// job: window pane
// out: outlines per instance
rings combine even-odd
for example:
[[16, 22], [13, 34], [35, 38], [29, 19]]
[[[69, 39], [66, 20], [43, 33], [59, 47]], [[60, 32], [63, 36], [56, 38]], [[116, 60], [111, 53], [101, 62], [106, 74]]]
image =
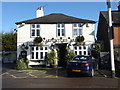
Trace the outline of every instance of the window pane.
[[40, 26], [41, 25], [37, 24], [37, 28], [40, 28]]
[[62, 24], [62, 27], [64, 27], [64, 24]]
[[47, 57], [47, 52], [45, 52], [45, 60]]
[[57, 27], [60, 28], [60, 24], [57, 24]]
[[75, 51], [76, 56], [77, 55], [77, 51]]
[[45, 47], [45, 50], [47, 50], [47, 47]]
[[84, 55], [86, 55], [86, 51], [84, 51]]
[[36, 59], [38, 59], [38, 52], [36, 52]]
[[83, 25], [79, 24], [78, 23], [78, 27], [81, 27]]
[[34, 51], [34, 47], [32, 47], [32, 51]]
[[41, 30], [37, 29], [37, 36], [40, 36], [40, 31]]
[[82, 35], [82, 29], [79, 29], [79, 35]]
[[38, 50], [38, 47], [36, 47], [36, 50]]
[[77, 27], [77, 24], [74, 24], [74, 27]]
[[58, 36], [60, 36], [60, 29], [58, 29]]
[[32, 32], [32, 36], [35, 36], [35, 30], [33, 28]]
[[32, 57], [30, 58], [34, 59], [34, 52], [32, 52]]
[[82, 55], [82, 53], [83, 52], [79, 51], [79, 55]]
[[32, 28], [35, 28], [35, 26], [36, 25], [32, 24]]
[[40, 47], [40, 50], [43, 50], [43, 47]]
[[86, 49], [85, 45], [83, 48]]
[[81, 46], [78, 48], [81, 49]]
[[74, 49], [77, 50], [77, 47], [75, 45]]
[[90, 55], [90, 51], [88, 51], [88, 55]]
[[89, 27], [88, 23], [87, 22], [86, 27]]
[[40, 58], [43, 59], [43, 52], [40, 52]]
[[77, 35], [77, 29], [74, 29], [74, 35]]
[[66, 30], [62, 29], [62, 36], [65, 36], [65, 31]]

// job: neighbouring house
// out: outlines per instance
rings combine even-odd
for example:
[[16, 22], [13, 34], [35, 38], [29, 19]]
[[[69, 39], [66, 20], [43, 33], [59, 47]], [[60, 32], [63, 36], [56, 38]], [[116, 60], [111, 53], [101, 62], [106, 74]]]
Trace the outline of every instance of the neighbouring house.
[[[54, 13], [47, 15], [44, 16], [44, 14], [43, 7], [41, 7], [37, 9], [36, 14], [36, 18], [24, 21], [18, 22], [16, 22], [18, 28], [17, 35], [17, 57], [18, 59], [21, 53], [22, 52], [26, 52], [28, 60], [30, 61], [29, 65], [42, 65], [46, 64], [45, 60], [47, 56], [48, 52], [52, 51], [50, 50], [52, 49], [59, 48], [59, 52], [56, 52], [60, 58], [59, 63], [62, 62], [64, 54], [65, 54], [64, 49], [66, 49], [66, 47], [69, 47], [71, 51], [75, 52], [77, 56], [78, 55], [90, 55], [92, 46], [95, 42], [94, 33], [94, 26], [96, 22], [94, 21], [82, 19], [74, 17], [59, 13]], [[76, 44], [76, 37], [78, 36], [83, 36], [84, 38], [84, 43], [83, 43], [79, 45]], [[40, 36], [41, 38], [42, 36], [42, 45], [38, 45], [34, 43], [35, 38]], [[23, 48], [23, 47], [27, 47], [28, 48]]]
[[[101, 44], [102, 42], [102, 44], [104, 47], [103, 51], [108, 52], [110, 51], [109, 34], [108, 36], [108, 11], [101, 11], [100, 13], [98, 27], [97, 35], [97, 39]], [[114, 50], [117, 52], [120, 52], [119, 49], [120, 51], [120, 6], [119, 4], [118, 9], [117, 11], [112, 11], [112, 23], [113, 27], [112, 25], [113, 29], [113, 33], [115, 33], [113, 35], [114, 37], [113, 42], [114, 46]]]

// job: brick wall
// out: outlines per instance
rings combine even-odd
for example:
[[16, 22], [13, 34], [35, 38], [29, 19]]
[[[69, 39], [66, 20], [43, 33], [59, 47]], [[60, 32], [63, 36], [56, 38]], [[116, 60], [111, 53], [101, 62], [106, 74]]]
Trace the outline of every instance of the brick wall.
[[120, 26], [114, 26], [114, 38], [113, 43], [117, 44], [120, 43]]

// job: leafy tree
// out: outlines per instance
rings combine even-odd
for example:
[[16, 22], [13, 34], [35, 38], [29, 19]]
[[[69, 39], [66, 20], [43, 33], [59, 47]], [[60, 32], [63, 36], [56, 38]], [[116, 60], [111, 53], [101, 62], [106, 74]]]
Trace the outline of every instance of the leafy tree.
[[17, 33], [9, 32], [10, 33], [6, 33], [2, 35], [2, 50], [5, 51], [16, 51], [17, 47]]

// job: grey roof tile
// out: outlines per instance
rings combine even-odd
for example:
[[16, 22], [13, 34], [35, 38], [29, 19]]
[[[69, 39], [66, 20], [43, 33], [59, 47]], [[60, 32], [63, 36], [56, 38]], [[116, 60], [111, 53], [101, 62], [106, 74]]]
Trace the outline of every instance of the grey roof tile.
[[95, 21], [83, 19], [78, 18], [70, 16], [63, 14], [58, 13], [54, 13], [52, 14], [51, 14], [41, 17], [28, 20], [20, 22], [16, 22], [16, 24], [20, 24], [24, 23], [29, 24], [51, 24], [64, 23], [97, 23]]

